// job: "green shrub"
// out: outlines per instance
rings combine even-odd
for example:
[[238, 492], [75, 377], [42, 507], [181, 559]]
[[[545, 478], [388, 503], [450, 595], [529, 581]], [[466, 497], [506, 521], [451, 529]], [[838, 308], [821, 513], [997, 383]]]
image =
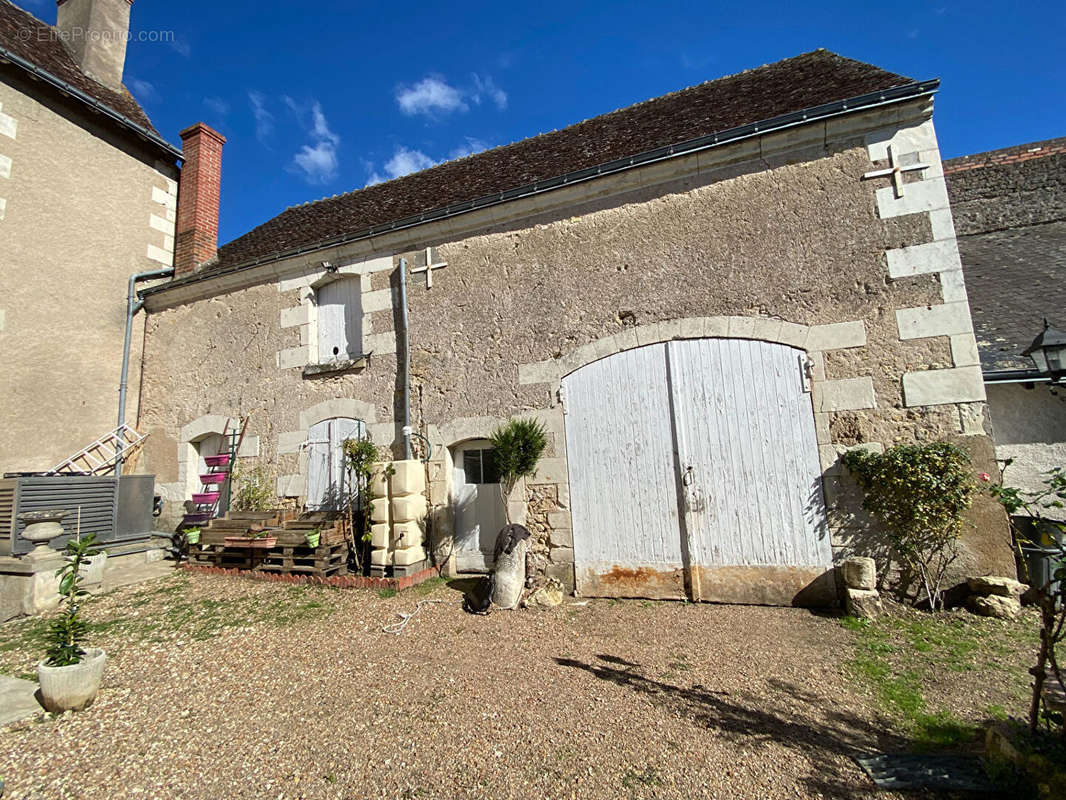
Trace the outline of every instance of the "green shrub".
[[[495, 466], [498, 471], [501, 490], [506, 511], [508, 499], [518, 481], [534, 474], [537, 465], [547, 445], [547, 433], [538, 421], [530, 419], [514, 419], [494, 430], [490, 436]], [[507, 519], [510, 523], [510, 517], [508, 512]]]
[[234, 470], [231, 480], [236, 489], [233, 493], [230, 504], [230, 508], [235, 511], [266, 511], [276, 506], [276, 495], [271, 476], [262, 466], [258, 465], [247, 472], [239, 468]]
[[933, 609], [942, 607], [941, 584], [946, 568], [957, 558], [957, 543], [962, 531], [963, 515], [972, 503], [976, 485], [969, 458], [964, 451], [946, 441], [917, 445], [903, 445], [891, 448], [882, 454], [861, 450], [848, 451], [843, 460], [865, 493], [864, 507], [884, 523], [897, 556], [904, 565], [920, 578], [926, 598]]

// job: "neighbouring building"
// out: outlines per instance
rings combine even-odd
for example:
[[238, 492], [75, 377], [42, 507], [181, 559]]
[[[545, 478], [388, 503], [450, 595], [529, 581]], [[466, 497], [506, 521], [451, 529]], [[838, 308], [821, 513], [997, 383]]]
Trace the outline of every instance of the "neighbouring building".
[[[0, 0], [0, 242], [0, 348], [4, 367], [0, 390], [0, 472], [47, 470], [116, 427], [129, 275], [173, 265], [179, 150], [164, 141], [122, 81], [131, 6], [129, 0], [59, 0], [57, 26], [49, 26], [5, 0]], [[134, 420], [138, 410], [143, 317], [138, 318], [134, 330], [126, 419]]]
[[[1032, 490], [1041, 489], [1043, 475], [1052, 467], [1066, 467], [1066, 389], [1036, 370], [1033, 360], [1021, 354], [1041, 331], [1045, 318], [1053, 327], [1066, 327], [1066, 137], [962, 157], [944, 163], [983, 370], [996, 453], [1000, 461], [1014, 460], [1004, 472], [1004, 483]], [[1048, 517], [1066, 518], [1066, 511], [1046, 510]]]
[[[535, 417], [551, 432], [549, 452], [533, 478], [510, 499], [513, 515], [532, 529], [537, 568], [588, 595], [672, 597], [759, 603], [824, 603], [834, 598], [831, 565], [841, 554], [884, 554], [882, 537], [859, 508], [859, 496], [840, 461], [845, 451], [948, 438], [968, 449], [978, 469], [995, 470], [981, 370], [932, 116], [936, 80], [918, 81], [820, 50], [667, 95], [542, 135], [344, 195], [296, 206], [215, 251], [217, 195], [185, 188], [217, 185], [219, 140], [203, 129], [198, 140], [207, 157], [186, 161], [181, 194], [201, 234], [178, 240], [174, 279], [143, 292], [148, 316], [139, 427], [149, 434], [144, 463], [168, 499], [166, 518], [174, 524], [198, 483], [197, 468], [232, 418], [247, 416], [254, 445], [241, 462], [272, 474], [278, 495], [309, 509], [327, 506], [340, 477], [327, 469], [346, 436], [360, 430], [399, 456], [406, 397], [413, 430], [430, 443], [428, 546], [449, 571], [486, 567], [502, 516], [486, 438], [495, 426], [514, 417]], [[1013, 571], [1005, 515], [987, 498], [978, 499], [957, 566], [958, 575]]]

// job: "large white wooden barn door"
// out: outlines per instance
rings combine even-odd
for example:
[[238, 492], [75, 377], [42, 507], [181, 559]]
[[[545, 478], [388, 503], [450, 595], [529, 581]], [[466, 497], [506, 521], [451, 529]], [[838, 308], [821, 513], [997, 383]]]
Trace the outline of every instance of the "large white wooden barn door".
[[653, 345], [623, 352], [588, 365], [564, 379], [567, 453], [570, 480], [577, 590], [587, 596], [641, 596], [680, 598], [685, 596], [675, 458], [664, 345]]
[[831, 564], [810, 395], [803, 388], [800, 351], [783, 345], [741, 340], [711, 339], [673, 342], [628, 351], [597, 361], [564, 378], [567, 453], [570, 479], [577, 589], [591, 596], [693, 597], [707, 600], [782, 604], [831, 601], [832, 584], [815, 598], [810, 591]]
[[308, 463], [306, 505], [309, 510], [336, 510], [343, 506], [350, 489], [346, 484], [347, 476], [344, 466], [343, 442], [348, 439], [361, 438], [366, 434], [362, 421], [345, 418], [333, 418], [316, 423], [308, 431], [307, 449]]
[[829, 569], [832, 559], [822, 492], [821, 475], [810, 395], [804, 388], [802, 351], [787, 346], [752, 340], [708, 339], [671, 342], [666, 347], [677, 442], [686, 537], [691, 553], [697, 596], [704, 600], [786, 604]]

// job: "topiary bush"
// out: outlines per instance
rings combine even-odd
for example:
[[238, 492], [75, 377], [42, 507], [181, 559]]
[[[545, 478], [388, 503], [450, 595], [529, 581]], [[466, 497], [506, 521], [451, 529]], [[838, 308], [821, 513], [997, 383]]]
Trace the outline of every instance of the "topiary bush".
[[511, 522], [507, 501], [518, 481], [534, 474], [537, 465], [547, 445], [547, 433], [538, 421], [530, 419], [514, 419], [494, 430], [489, 438], [493, 451], [493, 456], [498, 472], [507, 521]]
[[[862, 450], [849, 451], [842, 459], [865, 493], [863, 507], [883, 521], [897, 558], [914, 574], [920, 578], [926, 599], [934, 610], [942, 607], [941, 583], [948, 566], [955, 560], [965, 512], [971, 505], [976, 489], [976, 482], [968, 455], [955, 445], [941, 441], [925, 444], [896, 446], [881, 454]], [[919, 592], [916, 603], [923, 599]]]

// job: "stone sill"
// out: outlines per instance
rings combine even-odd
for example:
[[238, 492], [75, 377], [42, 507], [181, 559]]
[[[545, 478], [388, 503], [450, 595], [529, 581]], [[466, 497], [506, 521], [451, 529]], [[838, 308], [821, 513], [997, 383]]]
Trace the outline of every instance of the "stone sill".
[[364, 370], [368, 364], [368, 355], [361, 355], [352, 359], [335, 361], [324, 364], [305, 365], [302, 374], [304, 378], [311, 378], [347, 372]]

